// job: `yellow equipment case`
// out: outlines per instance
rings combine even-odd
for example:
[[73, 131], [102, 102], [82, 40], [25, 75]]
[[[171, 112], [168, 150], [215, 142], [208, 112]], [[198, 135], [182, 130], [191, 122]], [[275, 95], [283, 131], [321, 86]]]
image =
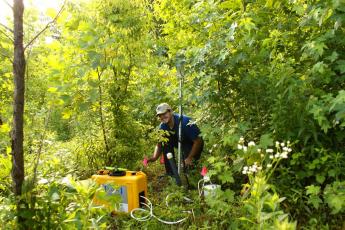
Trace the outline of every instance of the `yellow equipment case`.
[[[103, 205], [116, 211], [123, 212], [129, 212], [135, 208], [142, 207], [141, 202], [145, 203], [145, 199], [140, 196], [147, 197], [147, 179], [146, 174], [140, 171], [116, 171], [112, 172], [105, 170], [101, 170], [97, 173], [100, 175], [93, 175], [92, 178], [96, 183], [100, 185], [105, 193], [105, 197], [97, 196], [98, 191], [93, 198], [94, 204]], [[115, 196], [119, 197], [120, 194], [121, 199], [119, 207], [111, 207], [112, 205], [108, 198], [112, 198], [108, 196]]]

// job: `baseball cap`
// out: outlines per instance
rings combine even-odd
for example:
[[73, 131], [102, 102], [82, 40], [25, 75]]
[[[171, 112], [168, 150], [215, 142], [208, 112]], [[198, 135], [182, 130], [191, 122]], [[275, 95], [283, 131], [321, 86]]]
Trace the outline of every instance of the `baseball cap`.
[[162, 103], [158, 105], [156, 109], [156, 116], [159, 116], [157, 115], [163, 114], [170, 110], [172, 110], [172, 108], [166, 103]]

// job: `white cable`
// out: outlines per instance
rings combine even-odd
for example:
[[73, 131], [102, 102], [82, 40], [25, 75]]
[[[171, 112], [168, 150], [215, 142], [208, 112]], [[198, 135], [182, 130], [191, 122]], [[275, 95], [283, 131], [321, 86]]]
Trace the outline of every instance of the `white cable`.
[[[130, 211], [130, 216], [134, 219], [142, 222], [150, 220], [152, 217], [163, 223], [172, 225], [173, 224], [177, 224], [182, 222], [188, 219], [189, 215], [186, 217], [176, 221], [171, 221], [163, 220], [156, 216], [153, 212], [153, 206], [151, 201], [147, 198], [143, 196], [139, 196], [141, 197], [147, 201], [147, 203], [143, 202], [139, 202], [143, 205], [147, 207], [147, 209], [139, 208], [132, 209], [131, 213]], [[204, 179], [199, 180], [198, 183], [198, 192], [200, 197], [202, 194], [202, 190], [204, 186], [205, 182], [210, 182], [209, 178], [207, 178], [207, 180], [203, 178]], [[135, 217], [134, 212], [140, 211], [144, 213], [148, 213], [148, 214], [142, 217]], [[165, 201], [166, 206], [169, 207], [169, 205], [168, 200], [170, 196], [174, 194], [175, 193], [171, 193], [166, 196]], [[192, 214], [194, 218], [194, 213], [193, 209], [190, 211], [182, 211], [182, 212], [190, 214]], [[182, 198], [188, 202], [194, 201], [187, 197]], [[200, 183], [203, 182], [201, 189], [200, 187]]]
[[167, 195], [165, 199], [166, 206], [169, 207], [168, 200], [169, 196], [175, 193], [171, 193]]
[[[205, 176], [204, 178], [199, 180], [198, 183], [198, 190], [199, 196], [202, 196], [203, 189], [206, 182], [210, 182], [212, 184], [211, 180], [210, 179], [210, 178]], [[200, 182], [203, 182], [201, 189], [200, 187]]]
[[[149, 209], [137, 208], [133, 209], [130, 214], [132, 218], [138, 220], [136, 221], [141, 221], [141, 222], [150, 220], [152, 217], [163, 223], [172, 225], [173, 224], [177, 224], [182, 222], [188, 219], [189, 215], [186, 217], [176, 221], [168, 221], [161, 219], [155, 215], [154, 215], [153, 211], [153, 207], [151, 201], [147, 198], [143, 196], [139, 196], [146, 200], [148, 204], [142, 202], [140, 203], [144, 205]], [[133, 213], [137, 211], [145, 212], [149, 212], [148, 213], [146, 216], [140, 217], [136, 217]], [[182, 212], [190, 214], [193, 214], [193, 211], [182, 211]], [[168, 197], [170, 194], [166, 197], [166, 202]], [[167, 201], [166, 204], [168, 204]]]
[[202, 189], [200, 187], [200, 182], [204, 182], [203, 183], [202, 187], [204, 187], [205, 182], [204, 179], [202, 179], [198, 181], [198, 192], [200, 197], [202, 194]]
[[[168, 200], [171, 195], [175, 194], [176, 193], [171, 193], [167, 195], [165, 199], [165, 203], [168, 208], [169, 206]], [[183, 197], [184, 200], [188, 202], [193, 202], [193, 200], [187, 197]]]

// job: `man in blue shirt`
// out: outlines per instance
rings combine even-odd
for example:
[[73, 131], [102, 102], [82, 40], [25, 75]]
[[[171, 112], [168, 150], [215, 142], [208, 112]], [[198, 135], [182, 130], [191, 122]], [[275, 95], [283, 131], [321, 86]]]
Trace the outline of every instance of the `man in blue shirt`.
[[[178, 135], [180, 114], [174, 114], [170, 106], [166, 103], [163, 103], [157, 106], [156, 112], [156, 116], [160, 118], [161, 123], [159, 128], [168, 132], [167, 136], [168, 140], [167, 142], [158, 143], [155, 148], [154, 153], [152, 157], [148, 159], [148, 162], [153, 162], [157, 160], [163, 152], [165, 166], [167, 174], [172, 175], [172, 170], [168, 162], [167, 155], [170, 151], [174, 156], [174, 148], [178, 148]], [[186, 167], [192, 167], [195, 161], [199, 159], [201, 155], [203, 148], [203, 141], [200, 135], [200, 131], [196, 124], [192, 122], [190, 117], [182, 115], [182, 156], [184, 163]]]

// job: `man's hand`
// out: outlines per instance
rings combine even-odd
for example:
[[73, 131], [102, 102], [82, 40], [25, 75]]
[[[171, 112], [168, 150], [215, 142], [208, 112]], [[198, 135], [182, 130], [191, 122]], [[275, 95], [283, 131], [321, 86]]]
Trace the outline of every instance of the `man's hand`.
[[145, 156], [142, 162], [142, 163], [146, 168], [150, 162], [153, 162], [157, 160], [153, 157], [148, 158], [148, 157]]
[[149, 160], [147, 157], [145, 157], [142, 163], [143, 163], [144, 166], [147, 167]]
[[192, 166], [193, 164], [193, 158], [191, 157], [187, 157], [185, 160], [185, 165], [188, 166]]

